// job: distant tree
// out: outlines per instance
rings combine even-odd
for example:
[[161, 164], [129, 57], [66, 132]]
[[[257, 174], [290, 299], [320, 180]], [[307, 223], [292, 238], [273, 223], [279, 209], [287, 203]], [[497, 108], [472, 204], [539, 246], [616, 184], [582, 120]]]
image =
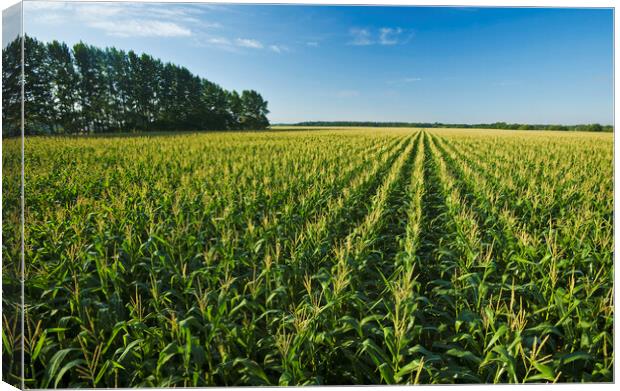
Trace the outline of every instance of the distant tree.
[[49, 65], [49, 60], [48, 53], [44, 44], [35, 39], [25, 36], [24, 45], [24, 51], [28, 54], [24, 56], [24, 77], [25, 87], [24, 91], [25, 131], [26, 134], [48, 134], [52, 132], [53, 124], [53, 119], [57, 117], [54, 111], [53, 86], [52, 81], [53, 77]]
[[187, 130], [208, 129], [208, 122], [210, 114], [207, 109], [203, 97], [202, 81], [200, 77], [189, 74], [191, 75], [187, 81], [187, 109], [186, 128]]
[[189, 70], [183, 67], [176, 67], [176, 77], [175, 102], [177, 110], [176, 111], [177, 118], [174, 124], [182, 130], [188, 130], [193, 128], [195, 124], [192, 123], [190, 119], [194, 110], [192, 103], [193, 100], [191, 94], [193, 89], [192, 84], [194, 80], [194, 77]]
[[77, 130], [76, 117], [76, 110], [77, 92], [75, 88], [77, 77], [74, 67], [70, 49], [66, 44], [56, 41], [52, 41], [47, 47], [52, 84], [54, 100], [54, 123], [53, 125], [55, 133], [72, 133]]
[[267, 108], [268, 102], [264, 100], [260, 94], [253, 90], [243, 90], [241, 97], [242, 112], [241, 121], [242, 127], [246, 129], [255, 129], [257, 130], [264, 129], [270, 124], [266, 116], [270, 112]]
[[613, 132], [613, 125], [608, 125], [593, 124], [587, 125], [562, 125], [524, 124], [514, 123], [508, 124], [504, 122], [499, 122], [487, 124], [448, 124], [444, 123], [396, 122], [374, 122], [352, 121], [306, 121], [293, 124], [299, 126], [364, 126], [387, 127], [404, 127], [427, 128], [476, 128], [499, 129], [508, 129], [513, 130], [517, 129], [532, 130], [591, 131]]
[[131, 49], [128, 53], [129, 76], [130, 84], [129, 92], [131, 99], [131, 106], [129, 122], [131, 127], [138, 130], [145, 130], [147, 119], [145, 114], [147, 105], [146, 101], [147, 99], [142, 93], [143, 90], [141, 84], [145, 82], [145, 78], [142, 77], [142, 73], [140, 57]]
[[83, 132], [98, 132], [102, 130], [100, 124], [102, 120], [104, 106], [107, 100], [103, 96], [106, 92], [106, 84], [101, 61], [102, 57], [96, 48], [92, 47], [81, 42], [73, 46], [73, 55], [78, 76], [76, 85], [78, 97], [79, 117], [80, 130]]
[[600, 124], [596, 123], [595, 124], [591, 124], [590, 127], [589, 131], [598, 132], [599, 132], [603, 131], [603, 127]]
[[[240, 95], [234, 91], [230, 92], [207, 80], [191, 73], [187, 68], [168, 63], [164, 64], [159, 60], [147, 54], [138, 54], [133, 51], [126, 52], [112, 48], [100, 49], [81, 42], [69, 48], [66, 44], [56, 41], [46, 44], [30, 37], [25, 37], [24, 44], [27, 52], [24, 72], [26, 85], [24, 100], [26, 111], [26, 133], [93, 133], [123, 131], [239, 129], [244, 128], [261, 129], [267, 126], [267, 102], [255, 91], [245, 91]], [[21, 41], [17, 38], [3, 49], [3, 134], [14, 136], [21, 133]]]
[[157, 106], [157, 100], [161, 63], [149, 55], [143, 53], [137, 60], [133, 75], [135, 78], [136, 98], [139, 116], [141, 121], [140, 130], [152, 130], [152, 124], [155, 120], [158, 113]]
[[231, 122], [231, 129], [240, 129], [242, 121], [243, 113], [243, 104], [240, 95], [235, 91], [230, 91], [227, 98], [230, 116], [232, 121]]
[[176, 77], [177, 67], [170, 63], [166, 63], [161, 67], [159, 82], [160, 83], [159, 90], [160, 91], [158, 99], [159, 111], [158, 109], [159, 115], [157, 119], [157, 127], [160, 129], [169, 130], [173, 130], [175, 125], [175, 120], [179, 117], [180, 108], [176, 99], [177, 93], [177, 82]]
[[218, 85], [207, 80], [202, 80], [202, 98], [206, 113], [206, 121], [205, 125], [207, 129], [227, 129], [234, 126], [232, 113], [231, 115], [227, 92]]
[[119, 130], [127, 130], [129, 108], [130, 84], [131, 82], [129, 72], [129, 66], [126, 53], [115, 48], [108, 48], [105, 52], [105, 58], [107, 98], [106, 107], [107, 105], [107, 123], [110, 129]]
[[2, 128], [3, 136], [16, 136], [21, 134], [21, 71], [21, 39], [18, 38], [10, 42], [2, 51]]

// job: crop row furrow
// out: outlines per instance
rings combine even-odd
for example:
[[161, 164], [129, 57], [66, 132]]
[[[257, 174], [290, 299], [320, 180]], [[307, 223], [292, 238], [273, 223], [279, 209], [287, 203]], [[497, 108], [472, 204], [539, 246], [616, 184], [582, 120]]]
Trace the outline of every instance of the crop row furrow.
[[[378, 186], [377, 180], [392, 163], [398, 154], [406, 144], [406, 140], [399, 140], [397, 148], [387, 148], [385, 153], [372, 161], [373, 165], [341, 192], [340, 196], [330, 198], [324, 211], [307, 220], [301, 229], [285, 234], [288, 238], [277, 238], [286, 244], [280, 247], [277, 243], [274, 250], [265, 253], [264, 259], [258, 261], [261, 268], [252, 267], [255, 271], [252, 279], [245, 278], [245, 289], [243, 281], [235, 282], [237, 292], [245, 291], [245, 297], [255, 303], [259, 303], [264, 316], [251, 319], [253, 333], [258, 337], [247, 347], [253, 354], [251, 358], [269, 368], [281, 377], [293, 376], [290, 381], [295, 380], [295, 368], [287, 368], [287, 355], [283, 354], [280, 365], [276, 362], [270, 363], [270, 346], [279, 344], [291, 322], [295, 325], [295, 320], [286, 309], [292, 310], [294, 314], [305, 313], [305, 301], [304, 288], [309, 282], [314, 270], [318, 270], [336, 240], [346, 229], [346, 225], [355, 223], [354, 212], [362, 210], [366, 195]], [[305, 352], [303, 338], [296, 338], [292, 341], [301, 345], [299, 354], [313, 355], [317, 352]], [[241, 316], [248, 311], [254, 313], [251, 308], [239, 310], [237, 316]], [[318, 242], [323, 246], [323, 252], [319, 251]], [[328, 362], [320, 361], [320, 365], [328, 365]], [[265, 334], [270, 342], [265, 342]], [[234, 345], [226, 349], [233, 350]], [[274, 380], [278, 382], [277, 375]]]
[[[334, 249], [335, 264], [331, 269], [332, 278], [345, 298], [339, 312], [332, 315], [343, 321], [343, 314], [352, 315], [345, 321], [360, 324], [367, 320], [384, 316], [382, 306], [384, 293], [381, 284], [382, 276], [389, 275], [394, 268], [394, 258], [399, 244], [399, 236], [404, 236], [406, 222], [404, 218], [406, 211], [403, 201], [406, 194], [406, 183], [413, 159], [416, 142], [411, 141], [387, 174], [368, 208], [368, 212], [361, 224], [353, 229], [340, 245]], [[358, 350], [367, 351], [371, 339], [360, 340], [349, 330], [338, 336], [340, 340], [349, 340], [349, 351]], [[363, 366], [370, 371], [369, 376], [378, 375], [379, 370], [370, 359], [365, 364], [357, 360], [351, 361], [351, 355], [347, 354], [342, 357], [346, 366]], [[391, 377], [382, 371], [381, 375], [382, 381], [390, 381]], [[379, 344], [384, 344], [382, 339]]]
[[[419, 294], [420, 286], [417, 280], [418, 267], [416, 253], [419, 243], [419, 238], [423, 189], [424, 135], [421, 131], [415, 141], [415, 147], [404, 165], [387, 202], [392, 215], [378, 229], [385, 230], [386, 234], [380, 236], [367, 251], [356, 255], [366, 259], [364, 267], [360, 270], [362, 281], [376, 281], [358, 288], [364, 299], [356, 320], [350, 320], [361, 332], [361, 350], [367, 357], [364, 367], [373, 371], [376, 377], [372, 379], [373, 383], [379, 382], [391, 384], [404, 382], [415, 383], [419, 380], [419, 374], [424, 364], [410, 352], [411, 344], [417, 342], [422, 327], [416, 322], [421, 307], [425, 304], [425, 298]], [[374, 261], [376, 272], [372, 272], [368, 258], [374, 256], [372, 250], [382, 255]]]
[[[511, 309], [516, 300], [521, 300], [516, 317], [522, 312], [534, 313], [524, 322], [539, 325], [521, 331], [524, 340], [546, 337], [549, 341], [544, 349], [542, 345], [538, 347], [538, 352], [553, 352], [553, 345], [559, 344], [561, 338], [576, 351], [585, 348], [573, 323], [568, 323], [566, 308], [576, 308], [577, 303], [589, 303], [587, 308], [599, 308], [603, 311], [608, 304], [606, 298], [592, 298], [593, 291], [587, 289], [581, 292], [573, 291], [575, 280], [575, 266], [571, 268], [560, 264], [565, 263], [553, 250], [541, 253], [533, 252], [538, 246], [528, 245], [528, 234], [518, 229], [517, 218], [506, 208], [500, 210], [493, 201], [498, 189], [489, 187], [483, 176], [469, 168], [470, 160], [466, 155], [442, 140], [441, 149], [456, 175], [462, 178], [463, 185], [472, 196], [470, 199], [485, 216], [483, 231], [490, 233], [493, 240], [492, 254], [488, 255], [488, 264], [484, 272], [487, 294], [500, 300], [501, 293], [496, 292], [509, 282], [510, 286], [504, 293], [503, 303], [510, 303], [506, 308]], [[543, 375], [533, 368], [531, 363], [524, 360], [521, 366], [524, 381], [529, 377], [536, 380]], [[604, 339], [597, 345], [591, 345], [587, 347], [588, 354], [596, 355], [604, 343]], [[589, 286], [596, 285], [596, 281], [591, 281], [587, 276], [578, 277], [577, 282]], [[532, 349], [526, 343], [521, 349], [527, 352]], [[555, 366], [560, 366], [561, 357], [557, 355]], [[511, 325], [510, 317], [515, 317], [508, 312], [506, 320]], [[601, 270], [595, 273], [595, 280], [601, 276]], [[591, 330], [595, 334], [606, 331], [602, 327], [599, 331]], [[494, 276], [502, 270], [501, 280]], [[540, 329], [541, 324], [550, 325], [545, 329]], [[540, 282], [536, 285], [531, 282], [533, 278]], [[511, 333], [506, 333], [502, 338], [509, 338]], [[505, 278], [510, 273], [512, 281]], [[565, 291], [563, 287], [569, 285], [569, 290]], [[559, 338], [551, 332], [564, 336]], [[493, 328], [500, 329], [500, 323]], [[521, 347], [520, 343], [511, 346]], [[491, 318], [498, 319], [497, 314]], [[512, 354], [518, 356], [517, 351]], [[515, 286], [517, 294], [515, 298]]]

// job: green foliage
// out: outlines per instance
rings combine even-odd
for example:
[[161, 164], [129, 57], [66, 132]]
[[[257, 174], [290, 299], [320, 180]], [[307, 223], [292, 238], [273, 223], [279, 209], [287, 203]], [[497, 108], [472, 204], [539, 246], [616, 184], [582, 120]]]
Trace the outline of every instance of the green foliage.
[[[269, 125], [267, 103], [257, 91], [230, 92], [207, 80], [194, 75], [186, 68], [161, 61], [147, 54], [138, 54], [132, 51], [126, 52], [113, 48], [102, 49], [80, 42], [71, 48], [59, 42], [44, 43], [26, 35], [24, 40], [25, 52], [25, 134], [71, 134], [140, 131], [266, 129]], [[19, 81], [21, 73], [21, 40], [17, 39], [3, 49], [3, 127], [5, 136], [19, 135], [21, 122], [21, 85]]]
[[21, 45], [22, 41], [19, 39], [15, 39], [4, 47], [2, 54], [2, 122], [3, 136], [12, 135], [21, 135], [22, 96], [21, 87], [22, 63], [22, 49]]

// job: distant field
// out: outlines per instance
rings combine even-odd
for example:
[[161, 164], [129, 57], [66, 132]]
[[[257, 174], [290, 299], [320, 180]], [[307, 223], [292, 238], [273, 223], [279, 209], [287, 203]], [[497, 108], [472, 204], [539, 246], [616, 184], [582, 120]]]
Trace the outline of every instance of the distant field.
[[[490, 130], [349, 128], [301, 131], [210, 133], [139, 137], [39, 137], [26, 139], [26, 349], [26, 387], [91, 387], [425, 383], [484, 383], [613, 381], [613, 134]], [[19, 242], [18, 207], [19, 140], [3, 141], [3, 289], [17, 286]], [[11, 296], [4, 295], [3, 370], [17, 372], [18, 364], [12, 347], [19, 332], [16, 321], [10, 317]]]

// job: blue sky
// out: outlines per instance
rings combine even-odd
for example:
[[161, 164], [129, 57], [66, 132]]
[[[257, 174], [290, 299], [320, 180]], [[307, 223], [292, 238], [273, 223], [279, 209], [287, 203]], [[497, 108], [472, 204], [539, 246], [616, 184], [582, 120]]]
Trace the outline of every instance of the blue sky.
[[21, 3], [17, 3], [3, 10], [2, 15], [2, 46], [3, 48], [9, 43], [19, 36], [21, 32]]
[[269, 101], [270, 119], [273, 123], [312, 120], [430, 121], [468, 123], [503, 121], [527, 123], [613, 123], [613, 12], [609, 9], [589, 9], [307, 6], [113, 3], [62, 3], [24, 2], [24, 28], [26, 33], [46, 41], [57, 39], [72, 44], [82, 41], [101, 47], [109, 46], [146, 53], [185, 66], [193, 72], [230, 89], [256, 89]]

